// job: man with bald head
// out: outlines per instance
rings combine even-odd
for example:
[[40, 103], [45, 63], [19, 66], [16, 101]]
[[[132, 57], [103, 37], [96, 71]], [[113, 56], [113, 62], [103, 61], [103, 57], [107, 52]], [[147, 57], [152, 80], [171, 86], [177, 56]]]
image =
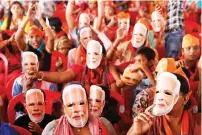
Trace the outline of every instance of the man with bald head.
[[38, 89], [31, 89], [25, 92], [27, 93], [24, 94], [25, 98], [25, 102], [24, 107], [26, 108], [27, 112], [27, 114], [20, 117], [16, 120], [14, 124], [18, 126], [22, 127], [30, 131], [33, 135], [37, 135], [41, 134], [43, 130], [48, 123], [54, 119], [54, 117], [48, 114], [45, 114], [45, 94], [42, 90]]

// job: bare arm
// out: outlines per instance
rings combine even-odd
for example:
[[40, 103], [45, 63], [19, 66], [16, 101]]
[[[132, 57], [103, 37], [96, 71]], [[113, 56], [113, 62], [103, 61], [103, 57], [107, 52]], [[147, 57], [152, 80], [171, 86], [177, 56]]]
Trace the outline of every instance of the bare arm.
[[35, 5], [36, 4], [30, 4], [28, 10], [26, 18], [22, 23], [21, 26], [20, 26], [15, 34], [15, 39], [17, 43], [18, 48], [22, 51], [24, 51], [25, 50], [27, 46], [25, 42], [23, 37], [24, 33], [24, 30], [26, 25], [30, 19], [31, 18], [32, 10], [34, 9]]
[[154, 85], [155, 87], [156, 83], [153, 75], [148, 67], [149, 66], [143, 65], [142, 64], [141, 68], [146, 75], [149, 79], [153, 87]]
[[99, 2], [99, 0], [97, 1], [98, 5], [98, 17], [95, 18], [94, 23], [94, 29], [96, 29], [100, 30], [102, 24], [102, 20], [104, 16], [104, 2], [100, 0]]
[[69, 30], [73, 30], [75, 28], [73, 16], [71, 15], [73, 15], [74, 1], [73, 0], [69, 0], [68, 3], [66, 11], [66, 18]]
[[24, 35], [24, 29], [26, 25], [29, 20], [27, 17], [23, 22], [22, 24], [18, 29], [15, 35], [15, 39], [18, 47], [21, 51], [27, 50], [26, 49], [27, 46], [23, 37]]
[[35, 16], [36, 18], [39, 22], [45, 31], [45, 33], [46, 33], [48, 38], [46, 46], [46, 49], [50, 54], [52, 50], [53, 50], [54, 42], [54, 35], [50, 28], [49, 28], [45, 22], [42, 17], [42, 14], [40, 10], [39, 5], [37, 5], [36, 8], [36, 15]]
[[114, 83], [112, 83], [110, 87], [112, 88], [110, 89], [119, 93], [121, 93], [119, 89], [118, 89], [115, 81]]
[[146, 133], [151, 128], [153, 124], [153, 121], [154, 115], [152, 115], [152, 114], [149, 110], [154, 106], [150, 106], [144, 111], [146, 112], [141, 113], [137, 116], [134, 118], [133, 123], [133, 124], [129, 130], [126, 135], [142, 135]]
[[14, 35], [13, 35], [8, 39], [0, 42], [0, 49], [1, 49], [8, 45], [13, 41], [14, 41]]
[[49, 82], [56, 83], [66, 83], [75, 79], [75, 74], [72, 69], [69, 69], [63, 72], [39, 72], [37, 73], [37, 77], [38, 79], [42, 79]]
[[121, 39], [116, 38], [116, 39], [111, 47], [107, 52], [106, 56], [107, 60], [112, 61], [115, 53], [117, 49], [118, 44], [119, 46], [120, 40]]
[[116, 51], [119, 44], [121, 40], [125, 37], [124, 32], [125, 31], [121, 28], [118, 28], [116, 32], [117, 36], [116, 40], [114, 42], [111, 47], [108, 51], [106, 55], [107, 59], [107, 60], [111, 61], [113, 59], [115, 52]]

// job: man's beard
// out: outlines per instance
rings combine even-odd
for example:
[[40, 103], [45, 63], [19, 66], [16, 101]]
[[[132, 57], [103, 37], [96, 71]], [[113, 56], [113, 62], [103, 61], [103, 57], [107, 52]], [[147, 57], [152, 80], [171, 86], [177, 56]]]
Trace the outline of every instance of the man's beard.
[[170, 112], [172, 109], [174, 105], [174, 99], [173, 99], [171, 104], [168, 106], [165, 104], [163, 105], [166, 105], [162, 108], [159, 108], [155, 107], [156, 105], [154, 107], [152, 111], [152, 114], [156, 116], [161, 116], [166, 114]]
[[42, 113], [40, 117], [38, 118], [33, 117], [35, 116], [31, 116], [33, 115], [28, 113], [30, 120], [35, 123], [39, 123], [44, 119], [45, 113]]

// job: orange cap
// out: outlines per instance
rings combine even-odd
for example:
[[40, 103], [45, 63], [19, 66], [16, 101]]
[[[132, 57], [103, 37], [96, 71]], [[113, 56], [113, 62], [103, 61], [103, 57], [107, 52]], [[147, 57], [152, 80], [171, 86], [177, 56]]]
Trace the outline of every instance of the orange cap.
[[176, 66], [174, 58], [162, 58], [159, 62], [157, 66], [155, 71], [160, 72], [173, 72], [177, 69]]
[[194, 36], [190, 34], [186, 34], [183, 38], [182, 44], [182, 48], [186, 48], [186, 47], [198, 45], [199, 46], [200, 45], [199, 40], [199, 39]]

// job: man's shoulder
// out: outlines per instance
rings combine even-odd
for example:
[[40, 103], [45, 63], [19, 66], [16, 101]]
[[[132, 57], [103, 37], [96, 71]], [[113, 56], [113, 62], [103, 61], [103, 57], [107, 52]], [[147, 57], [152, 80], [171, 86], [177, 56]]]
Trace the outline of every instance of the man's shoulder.
[[15, 79], [14, 82], [17, 82], [18, 84], [22, 84], [21, 83], [24, 73], [22, 74]]
[[29, 118], [28, 114], [26, 114], [21, 116], [17, 119], [16, 119], [14, 124], [17, 125], [24, 123], [29, 123], [30, 122], [30, 118]]
[[45, 114], [43, 121], [45, 121], [48, 122], [46, 121], [50, 122], [56, 119], [55, 117], [49, 114]]

